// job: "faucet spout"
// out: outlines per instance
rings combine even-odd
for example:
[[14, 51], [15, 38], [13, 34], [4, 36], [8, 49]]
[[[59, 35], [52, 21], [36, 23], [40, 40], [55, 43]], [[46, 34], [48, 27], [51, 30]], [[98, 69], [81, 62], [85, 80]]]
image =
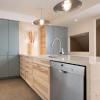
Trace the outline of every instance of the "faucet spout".
[[53, 41], [51, 45], [54, 49], [54, 45], [56, 41], [59, 41], [60, 46], [59, 51], [60, 54], [62, 49], [62, 44], [60, 39], [57, 37], [53, 40]]

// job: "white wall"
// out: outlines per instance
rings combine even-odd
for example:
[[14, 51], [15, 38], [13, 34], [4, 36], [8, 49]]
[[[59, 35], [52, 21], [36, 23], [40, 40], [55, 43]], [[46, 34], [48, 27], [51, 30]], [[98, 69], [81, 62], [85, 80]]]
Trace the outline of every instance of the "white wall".
[[83, 21], [75, 22], [72, 24], [68, 26], [68, 37], [70, 37], [70, 35], [74, 35], [82, 33], [89, 32], [89, 53], [87, 52], [83, 53], [85, 52], [70, 52], [70, 38], [67, 40], [69, 40], [68, 45], [68, 53], [72, 55], [78, 55], [89, 56], [87, 55], [91, 56], [95, 56], [96, 54], [96, 21], [93, 17], [93, 20], [92, 18], [84, 21], [83, 19]]
[[33, 46], [33, 55], [38, 55], [39, 53], [39, 48], [38, 37], [39, 39], [38, 32], [39, 34], [38, 29], [39, 28], [33, 25], [31, 24], [33, 23], [21, 22], [19, 24], [19, 48], [20, 54], [22, 54], [27, 55], [28, 53], [27, 49], [28, 37], [28, 32], [33, 32], [35, 35], [35, 40]]

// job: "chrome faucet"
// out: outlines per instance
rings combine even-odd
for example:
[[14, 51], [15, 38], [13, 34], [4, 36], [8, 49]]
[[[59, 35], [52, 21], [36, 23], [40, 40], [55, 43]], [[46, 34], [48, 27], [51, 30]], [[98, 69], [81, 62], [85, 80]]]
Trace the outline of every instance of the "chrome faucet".
[[64, 53], [62, 46], [62, 42], [61, 41], [57, 36], [53, 41], [51, 45], [54, 49], [54, 45], [56, 41], [59, 41], [60, 46], [59, 50], [59, 54], [64, 54]]

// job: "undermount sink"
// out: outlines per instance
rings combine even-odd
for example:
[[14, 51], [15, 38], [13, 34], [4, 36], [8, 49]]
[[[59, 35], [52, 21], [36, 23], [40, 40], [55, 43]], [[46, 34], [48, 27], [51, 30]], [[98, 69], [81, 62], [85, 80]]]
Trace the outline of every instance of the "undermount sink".
[[57, 56], [47, 56], [50, 58], [57, 58]]
[[57, 58], [61, 56], [59, 55], [50, 55], [47, 57], [52, 58]]

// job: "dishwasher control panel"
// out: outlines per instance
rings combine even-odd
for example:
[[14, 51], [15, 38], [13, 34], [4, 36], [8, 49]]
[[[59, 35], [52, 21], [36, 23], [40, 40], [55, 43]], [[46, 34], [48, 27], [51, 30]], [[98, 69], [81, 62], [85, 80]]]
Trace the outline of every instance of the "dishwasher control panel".
[[74, 73], [72, 74], [77, 74], [84, 75], [85, 66], [76, 65], [72, 64], [63, 63], [59, 62], [51, 62], [51, 67], [53, 67], [60, 70], [67, 72]]

